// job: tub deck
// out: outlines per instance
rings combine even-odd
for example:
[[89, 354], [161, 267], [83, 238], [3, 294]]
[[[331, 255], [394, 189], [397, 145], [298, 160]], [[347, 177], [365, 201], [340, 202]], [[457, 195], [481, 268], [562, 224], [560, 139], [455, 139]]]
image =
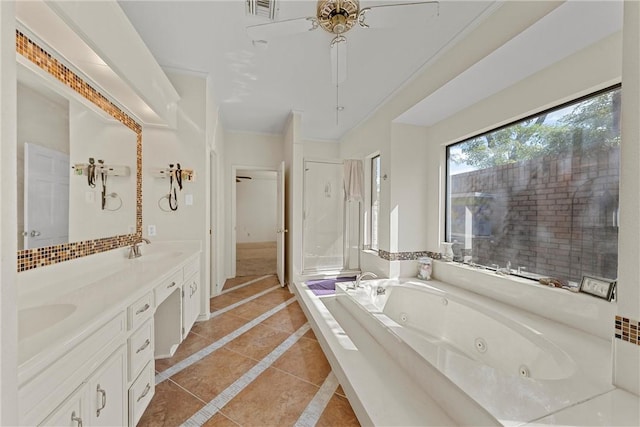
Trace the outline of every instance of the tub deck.
[[[365, 328], [366, 320], [358, 317], [372, 315], [363, 309], [359, 310], [344, 303], [345, 294], [344, 285], [338, 287], [337, 296], [317, 296], [303, 284], [295, 284], [293, 288], [313, 328], [361, 423], [367, 425], [504, 425], [512, 426], [555, 425], [640, 425], [640, 401], [637, 396], [611, 386], [610, 374], [595, 373], [593, 378], [582, 382], [582, 390], [566, 390], [573, 384], [556, 381], [534, 381], [532, 390], [520, 389], [520, 397], [506, 395], [488, 384], [487, 392], [498, 396], [482, 398], [483, 381], [455, 381], [425, 361], [417, 358], [413, 349], [407, 352], [401, 348], [408, 345], [392, 334], [382, 334]], [[595, 349], [606, 356], [608, 343], [596, 340]], [[560, 325], [549, 332], [555, 338], [568, 332]], [[532, 315], [514, 309], [515, 313], [528, 322]], [[446, 291], [468, 293], [442, 283]], [[553, 390], [566, 395], [556, 399]], [[598, 364], [599, 368], [610, 363], [610, 359]], [[470, 390], [462, 391], [470, 383], [474, 384]], [[583, 334], [572, 329], [571, 334]], [[591, 369], [588, 362], [585, 369]]]

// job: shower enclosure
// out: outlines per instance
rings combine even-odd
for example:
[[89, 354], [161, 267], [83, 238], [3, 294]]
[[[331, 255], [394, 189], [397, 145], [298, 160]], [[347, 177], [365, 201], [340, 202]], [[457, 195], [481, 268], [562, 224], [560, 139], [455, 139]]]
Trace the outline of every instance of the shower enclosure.
[[330, 273], [339, 273], [359, 269], [359, 262], [358, 251], [360, 239], [359, 232], [359, 220], [360, 202], [346, 202], [345, 198], [343, 178], [344, 174], [343, 162], [339, 160], [304, 160], [304, 191], [303, 198], [304, 202], [303, 221], [303, 274]]

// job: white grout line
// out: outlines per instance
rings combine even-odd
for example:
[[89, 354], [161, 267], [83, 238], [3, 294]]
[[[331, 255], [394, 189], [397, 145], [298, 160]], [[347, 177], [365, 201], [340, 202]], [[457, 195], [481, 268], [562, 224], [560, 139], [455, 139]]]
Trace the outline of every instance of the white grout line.
[[244, 299], [228, 306], [222, 309], [215, 311], [210, 314], [210, 319], [225, 313], [239, 306], [258, 298], [272, 291], [280, 288], [280, 284], [272, 287], [258, 293], [250, 297]]
[[156, 374], [155, 379], [156, 386], [157, 385], [179, 372], [196, 363], [213, 352], [220, 348], [250, 329], [286, 307], [296, 301], [295, 296], [278, 305], [220, 339], [207, 346], [195, 353], [160, 373]]
[[310, 324], [306, 323], [283, 342], [264, 358], [232, 384], [225, 389], [184, 423], [183, 426], [201, 426], [205, 423], [219, 411], [223, 407], [242, 391], [300, 339], [310, 328]]
[[225, 294], [232, 291], [245, 287], [252, 284], [270, 277], [274, 277], [273, 273], [270, 275], [266, 275], [249, 281], [233, 287], [222, 291], [219, 295]]
[[337, 379], [333, 372], [330, 372], [315, 396], [307, 406], [294, 425], [296, 427], [312, 427], [316, 425], [320, 418], [323, 412], [336, 390], [339, 384]]

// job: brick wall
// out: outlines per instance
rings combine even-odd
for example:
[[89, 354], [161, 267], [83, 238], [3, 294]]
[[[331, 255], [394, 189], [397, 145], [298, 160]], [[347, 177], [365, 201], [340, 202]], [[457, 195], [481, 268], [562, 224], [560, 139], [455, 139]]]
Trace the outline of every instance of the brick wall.
[[[562, 278], [580, 282], [583, 274], [612, 278], [617, 278], [617, 220], [619, 168], [619, 147], [591, 153], [539, 158], [451, 176], [452, 214], [451, 237], [459, 242], [453, 246], [458, 255], [471, 253], [474, 261], [484, 265], [498, 264], [502, 267], [510, 260], [513, 269], [522, 266], [534, 273]], [[464, 232], [470, 225], [474, 231], [473, 239], [464, 239]], [[470, 214], [475, 219], [470, 223]]]

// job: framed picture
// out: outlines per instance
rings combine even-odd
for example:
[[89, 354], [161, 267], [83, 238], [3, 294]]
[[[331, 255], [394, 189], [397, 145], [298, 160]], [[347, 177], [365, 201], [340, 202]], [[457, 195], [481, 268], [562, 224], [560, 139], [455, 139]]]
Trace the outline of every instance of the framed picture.
[[584, 275], [582, 279], [579, 291], [610, 301], [612, 300], [616, 283], [616, 281], [595, 277]]

